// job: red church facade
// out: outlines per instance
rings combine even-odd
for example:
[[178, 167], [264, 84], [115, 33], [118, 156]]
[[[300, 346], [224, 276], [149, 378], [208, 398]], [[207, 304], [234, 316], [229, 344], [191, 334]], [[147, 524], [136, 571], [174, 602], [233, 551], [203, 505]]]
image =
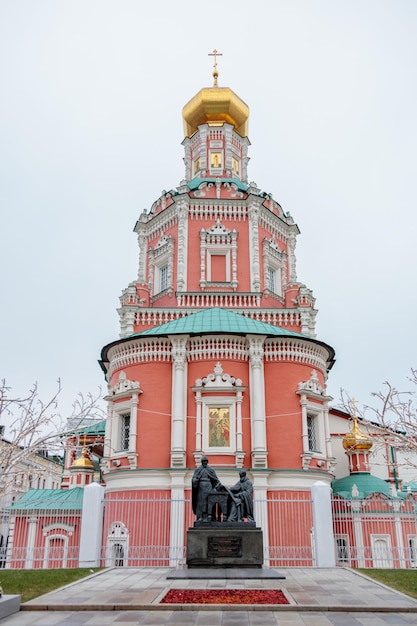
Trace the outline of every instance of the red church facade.
[[[315, 336], [316, 309], [312, 291], [297, 278], [295, 248], [299, 229], [289, 213], [248, 178], [248, 107], [231, 89], [218, 87], [216, 69], [213, 88], [202, 89], [183, 109], [185, 178], [176, 189], [165, 193], [139, 218], [135, 226], [139, 247], [138, 277], [122, 292], [119, 311], [121, 336], [103, 348], [100, 362], [108, 384], [105, 434], [84, 436], [84, 448], [98, 452], [106, 505], [103, 518], [101, 547], [97, 563], [104, 565], [174, 565], [184, 560], [186, 530], [193, 522], [190, 499], [191, 476], [205, 454], [224, 485], [235, 484], [239, 469], [245, 469], [253, 482], [255, 520], [263, 530], [266, 565], [277, 566], [320, 564], [315, 494], [323, 488], [336, 494], [332, 505], [328, 502], [333, 563], [374, 566], [385, 537], [384, 551], [398, 548], [394, 566], [413, 567], [417, 537], [413, 494], [393, 494], [389, 475], [372, 482], [368, 454], [370, 447], [351, 433], [348, 416], [332, 409], [325, 385], [335, 357], [333, 348]], [[94, 472], [93, 464], [88, 464], [88, 454], [76, 460], [76, 439], [69, 443], [63, 486], [69, 491], [90, 485]], [[375, 533], [371, 523], [374, 498], [382, 498], [389, 520]], [[349, 485], [341, 482], [342, 439], [350, 465], [345, 467]], [[366, 549], [374, 544], [375, 550], [367, 556]], [[398, 500], [397, 518], [391, 516]]]

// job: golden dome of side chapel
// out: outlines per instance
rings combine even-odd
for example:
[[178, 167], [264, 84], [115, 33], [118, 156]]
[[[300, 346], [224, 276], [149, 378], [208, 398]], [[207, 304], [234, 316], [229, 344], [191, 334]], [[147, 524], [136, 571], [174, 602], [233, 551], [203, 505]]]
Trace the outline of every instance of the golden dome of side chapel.
[[94, 466], [91, 460], [88, 455], [86, 448], [85, 447], [82, 451], [81, 456], [77, 459], [75, 460], [71, 466], [71, 469], [94, 469]]
[[358, 424], [357, 418], [355, 415], [353, 425], [351, 431], [345, 435], [342, 441], [342, 444], [345, 450], [370, 450], [373, 444], [371, 438], [363, 431], [361, 429]]

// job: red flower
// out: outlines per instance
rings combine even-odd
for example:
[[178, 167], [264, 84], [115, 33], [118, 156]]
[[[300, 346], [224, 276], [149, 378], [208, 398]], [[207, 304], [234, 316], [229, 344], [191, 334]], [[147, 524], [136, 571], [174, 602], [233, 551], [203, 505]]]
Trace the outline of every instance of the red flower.
[[160, 602], [163, 603], [202, 604], [290, 604], [281, 590], [225, 589], [202, 589], [198, 590], [180, 589], [171, 589]]

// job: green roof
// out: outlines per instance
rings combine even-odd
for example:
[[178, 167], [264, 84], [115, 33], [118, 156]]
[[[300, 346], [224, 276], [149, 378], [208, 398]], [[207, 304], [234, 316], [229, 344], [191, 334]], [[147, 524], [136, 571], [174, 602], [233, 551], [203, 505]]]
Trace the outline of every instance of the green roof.
[[31, 489], [20, 497], [12, 506], [7, 508], [12, 511], [25, 510], [31, 511], [34, 510], [81, 510], [82, 506], [84, 489], [81, 487], [73, 487], [75, 488], [62, 490], [58, 489]]
[[385, 481], [377, 477], [365, 472], [359, 472], [333, 481], [331, 485], [334, 494], [342, 497], [348, 499], [352, 498], [352, 489], [355, 484], [358, 491], [358, 495], [353, 497], [365, 498], [372, 494], [379, 493], [386, 495], [387, 497], [391, 497], [390, 485]]
[[207, 182], [214, 184], [216, 181], [220, 181], [222, 183], [227, 183], [236, 185], [240, 191], [245, 191], [248, 189], [248, 185], [244, 183], [238, 178], [202, 178], [196, 177], [187, 183], [189, 189], [192, 191], [198, 188], [202, 183]]
[[200, 334], [219, 333], [252, 334], [275, 336], [285, 336], [312, 339], [306, 335], [284, 329], [284, 328], [255, 320], [235, 312], [219, 308], [211, 308], [194, 313], [132, 335], [129, 337], [154, 336], [180, 334]]

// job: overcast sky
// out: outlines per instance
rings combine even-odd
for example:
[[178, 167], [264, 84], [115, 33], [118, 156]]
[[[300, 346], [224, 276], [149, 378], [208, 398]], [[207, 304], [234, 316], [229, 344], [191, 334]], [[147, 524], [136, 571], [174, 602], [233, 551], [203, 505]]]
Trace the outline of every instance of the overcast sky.
[[416, 78], [417, 56], [417, 2], [413, 0], [247, 0], [201, 3], [185, 0], [0, 0], [0, 233], [0, 374], [21, 394], [36, 380], [44, 399], [54, 392], [58, 376], [63, 382], [61, 410], [66, 413], [78, 391], [95, 391], [105, 383], [97, 362], [102, 346], [118, 338], [118, 296], [137, 275], [138, 247], [132, 228], [140, 213], [158, 198], [162, 190], [174, 189], [184, 177], [182, 107], [201, 87], [212, 85], [212, 58], [206, 55], [215, 48], [224, 54], [219, 59], [219, 85], [231, 87], [250, 107], [249, 136], [251, 141], [249, 177], [290, 212], [302, 232], [297, 241], [298, 279], [314, 291], [318, 310], [317, 337], [335, 347], [337, 361], [329, 376], [328, 391], [338, 401], [341, 386], [365, 404], [386, 379], [403, 388], [411, 366], [417, 367], [417, 222], [416, 213], [417, 125]]

